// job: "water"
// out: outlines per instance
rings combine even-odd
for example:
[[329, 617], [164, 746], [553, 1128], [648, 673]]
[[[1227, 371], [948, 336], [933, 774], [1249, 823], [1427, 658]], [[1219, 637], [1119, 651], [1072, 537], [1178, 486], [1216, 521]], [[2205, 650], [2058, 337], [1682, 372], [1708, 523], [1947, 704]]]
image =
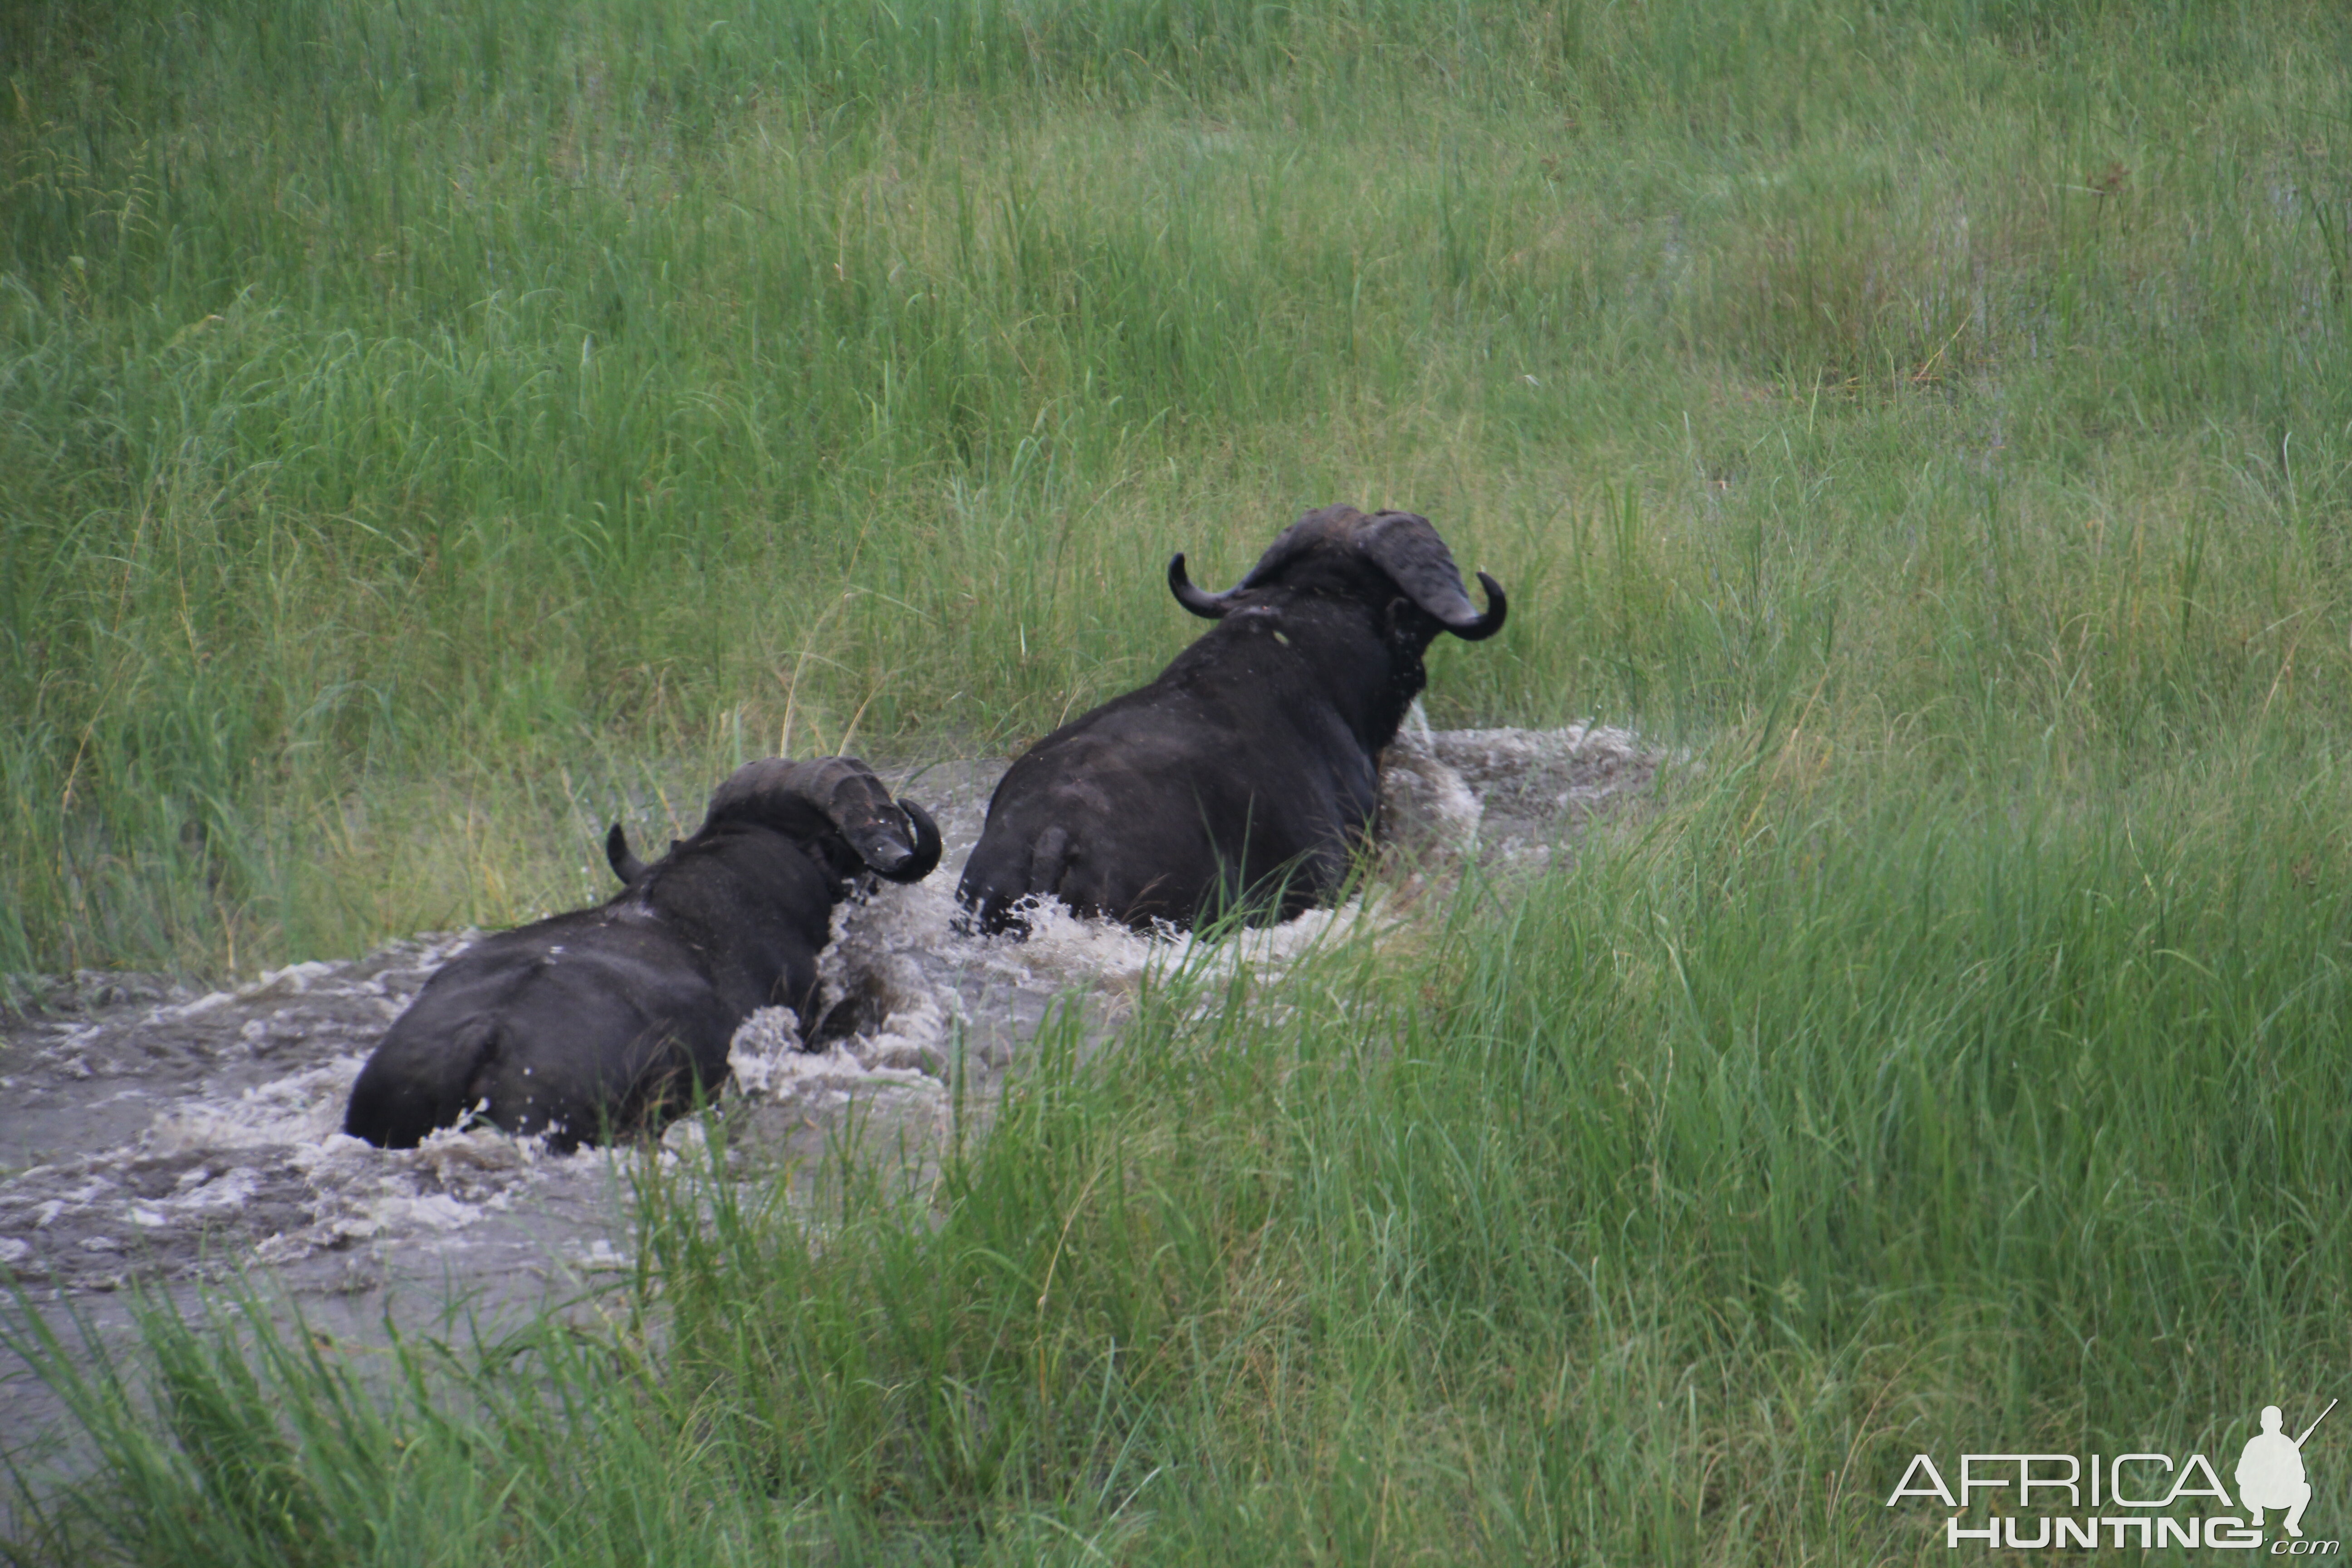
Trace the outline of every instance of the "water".
[[[0, 1262], [36, 1300], [68, 1300], [103, 1328], [124, 1315], [105, 1295], [136, 1280], [185, 1299], [204, 1281], [257, 1270], [312, 1315], [378, 1320], [400, 1290], [524, 1310], [627, 1265], [625, 1150], [556, 1154], [494, 1130], [442, 1132], [413, 1151], [381, 1151], [338, 1131], [352, 1082], [385, 1026], [474, 932], [404, 938], [354, 960], [296, 963], [232, 990], [202, 994], [154, 976], [83, 976], [58, 988], [47, 1014], [0, 1032]], [[1150, 965], [1186, 963], [1272, 966], [1349, 922], [1389, 918], [1354, 903], [1204, 950], [1048, 910], [1025, 942], [956, 935], [952, 890], [1003, 763], [958, 762], [885, 776], [933, 812], [946, 843], [940, 869], [918, 887], [887, 886], [840, 911], [824, 964], [835, 1035], [807, 1049], [785, 1009], [755, 1014], [736, 1037], [730, 1112], [769, 1167], [815, 1152], [846, 1118], [925, 1143], [946, 1134], [954, 1101], [946, 1084], [961, 1056], [968, 1107], [984, 1107], [1051, 1005], [1076, 991], [1097, 1034], [1116, 1026]], [[1400, 886], [1444, 877], [1470, 853], [1502, 869], [1541, 866], [1587, 814], [1648, 784], [1657, 758], [1621, 730], [1430, 731], [1419, 723], [1390, 749], [1381, 821]], [[25, 1431], [49, 1408], [22, 1375], [0, 1384], [0, 1431]], [[690, 1119], [664, 1137], [673, 1155], [699, 1136]]]

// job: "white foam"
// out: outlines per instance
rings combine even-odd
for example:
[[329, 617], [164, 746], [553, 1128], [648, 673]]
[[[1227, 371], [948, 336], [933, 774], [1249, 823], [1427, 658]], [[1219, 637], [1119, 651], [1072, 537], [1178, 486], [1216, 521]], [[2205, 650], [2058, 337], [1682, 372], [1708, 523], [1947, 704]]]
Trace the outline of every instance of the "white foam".
[[189, 1174], [201, 1174], [204, 1179], [189, 1184], [184, 1175], [182, 1190], [162, 1203], [165, 1208], [193, 1214], [233, 1212], [252, 1200], [262, 1184], [258, 1173], [250, 1167], [236, 1167], [215, 1176], [201, 1171]]
[[735, 1086], [744, 1093], [769, 1096], [789, 1075], [791, 1061], [801, 1054], [802, 1047], [797, 1017], [790, 1008], [770, 1007], [754, 1012], [737, 1031], [730, 1043], [730, 1064]]
[[1645, 786], [1662, 758], [1628, 730], [1594, 724], [1588, 721], [1559, 730], [1536, 731], [1505, 728], [1438, 732], [1431, 750], [1482, 794], [1562, 807], [1593, 805]]
[[[0, 1261], [106, 1283], [142, 1257], [194, 1261], [250, 1244], [260, 1261], [282, 1262], [361, 1243], [379, 1250], [460, 1233], [535, 1193], [557, 1204], [606, 1193], [607, 1156], [593, 1149], [562, 1156], [490, 1128], [441, 1131], [412, 1151], [381, 1151], [340, 1131], [351, 1085], [378, 1037], [436, 968], [477, 940], [471, 931], [415, 939], [347, 963], [293, 963], [232, 989], [41, 1026], [26, 1068], [51, 1087], [94, 1079], [77, 1110], [146, 1095], [156, 1113], [131, 1141], [22, 1172], [0, 1183]], [[960, 1058], [999, 1068], [1022, 1051], [1050, 1008], [1077, 999], [1092, 1032], [1115, 1026], [1144, 987], [1165, 978], [1195, 982], [1208, 999], [1239, 969], [1276, 975], [1328, 943], [1387, 937], [1409, 919], [1420, 889], [1470, 858], [1544, 857], [1559, 824], [1646, 784], [1659, 759], [1625, 731], [1586, 723], [1560, 731], [1433, 731], [1415, 714], [1385, 759], [1381, 833], [1411, 852], [1410, 877], [1377, 879], [1371, 896], [1212, 941], [1166, 929], [1144, 933], [1049, 904], [1034, 911], [1026, 941], [958, 933], [950, 870], [909, 888], [886, 884], [840, 909], [820, 969], [827, 1037], [812, 1052], [791, 1010], [766, 1008], [745, 1022], [729, 1053], [736, 1095], [782, 1108], [787, 1131], [806, 1113], [862, 1100], [937, 1122], [947, 1114], [946, 1083]], [[986, 769], [970, 769], [936, 811], [958, 863], [979, 832]], [[664, 1161], [692, 1160], [705, 1138], [699, 1121], [674, 1123], [658, 1146]]]
[[233, 1101], [200, 1099], [159, 1114], [142, 1141], [145, 1152], [157, 1157], [311, 1143], [339, 1131], [349, 1091], [365, 1058], [344, 1055], [319, 1067], [305, 1069], [248, 1089]]
[[1484, 813], [1483, 803], [1457, 770], [1439, 756], [1424, 733], [1402, 732], [1382, 758], [1378, 826], [1384, 842], [1410, 852], [1467, 854], [1475, 849]]

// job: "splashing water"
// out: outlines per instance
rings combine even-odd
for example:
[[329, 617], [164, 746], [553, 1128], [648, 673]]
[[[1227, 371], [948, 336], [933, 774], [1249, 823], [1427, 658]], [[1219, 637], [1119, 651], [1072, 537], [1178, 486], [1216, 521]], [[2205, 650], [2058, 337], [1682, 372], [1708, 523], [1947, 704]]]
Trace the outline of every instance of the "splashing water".
[[[0, 1270], [70, 1293], [113, 1289], [132, 1279], [203, 1279], [259, 1262], [295, 1289], [348, 1291], [420, 1274], [458, 1282], [539, 1268], [551, 1252], [586, 1269], [625, 1266], [615, 1155], [591, 1148], [565, 1156], [494, 1130], [445, 1131], [409, 1151], [383, 1151], [339, 1132], [348, 1090], [376, 1040], [439, 965], [475, 938], [468, 932], [397, 941], [353, 961], [297, 963], [235, 989], [199, 995], [142, 977], [93, 977], [52, 1016], [16, 1023], [0, 1036]], [[1059, 999], [1081, 992], [1097, 1037], [1125, 1016], [1150, 973], [1277, 972], [1321, 943], [1382, 931], [1404, 918], [1397, 893], [1478, 855], [1491, 865], [1541, 867], [1563, 834], [1605, 803], [1645, 787], [1658, 759], [1626, 731], [1594, 728], [1434, 731], [1409, 725], [1385, 758], [1380, 834], [1403, 871], [1363, 899], [1212, 942], [1183, 935], [1148, 936], [1050, 906], [1037, 910], [1026, 942], [953, 931], [955, 871], [977, 837], [1001, 763], [948, 763], [916, 772], [898, 785], [932, 810], [947, 845], [941, 870], [917, 887], [884, 886], [836, 912], [835, 942], [821, 959], [825, 1019], [809, 1043], [786, 1008], [755, 1013], [735, 1037], [732, 1092], [752, 1137], [806, 1148], [850, 1110], [884, 1113], [921, 1137], [945, 1131], [951, 1110], [946, 1081], [960, 1065], [982, 1101]], [[689, 1121], [662, 1140], [673, 1158], [700, 1135]]]

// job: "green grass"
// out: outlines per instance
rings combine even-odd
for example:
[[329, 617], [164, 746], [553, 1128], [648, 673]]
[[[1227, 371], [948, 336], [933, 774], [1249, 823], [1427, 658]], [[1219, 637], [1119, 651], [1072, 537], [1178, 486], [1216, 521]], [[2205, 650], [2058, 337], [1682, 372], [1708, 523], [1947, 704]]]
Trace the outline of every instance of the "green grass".
[[[1503, 637], [1433, 658], [1438, 721], [1608, 719], [1693, 749], [1655, 814], [1605, 828], [1571, 870], [1462, 901], [1380, 952], [1349, 946], [1195, 1017], [1180, 977], [1089, 1067], [1043, 1045], [991, 1135], [913, 1196], [845, 1163], [824, 1215], [699, 1211], [695, 1192], [646, 1191], [644, 1274], [612, 1327], [352, 1363], [290, 1336], [247, 1352], [163, 1317], [80, 1409], [106, 1462], [20, 1549], [32, 1561], [226, 1562], [1944, 1561], [1935, 1519], [1880, 1506], [1911, 1451], [2203, 1449], [2226, 1471], [2259, 1404], [2326, 1391], [2347, 1358], [2344, 987], [2352, 568], [2352, 17], [2326, 4], [1302, 4], [308, 5], [230, 0], [205, 8], [15, 6], [0, 19], [0, 972], [119, 964], [221, 971], [579, 902], [601, 822], [658, 790], [684, 818], [725, 765], [769, 749], [1013, 747], [1150, 671], [1192, 633], [1157, 579], [1174, 549], [1223, 583], [1304, 506], [1410, 505], [1513, 593]], [[2341, 1450], [2315, 1447], [2315, 1536], [2342, 1531]]]
[[[387, 1354], [325, 1343], [252, 1306], [191, 1324], [152, 1311], [143, 1346], [80, 1385], [76, 1412], [102, 1464], [22, 1534], [28, 1563], [590, 1563], [1944, 1562], [1940, 1510], [1883, 1506], [1912, 1453], [2206, 1451], [2226, 1473], [2263, 1401], [2316, 1405], [2346, 1363], [2352, 1231], [2341, 1204], [2349, 898], [2299, 870], [2330, 826], [2252, 838], [2212, 808], [2264, 809], [2274, 780], [2224, 766], [2153, 792], [2123, 817], [2014, 819], [1982, 797], [1868, 807], [1831, 788], [1791, 814], [1765, 767], [1739, 772], [1647, 826], [1612, 832], [1572, 870], [1499, 904], [1480, 891], [1384, 947], [1342, 942], [1274, 979], [1163, 976], [1111, 1050], [1078, 1062], [1070, 1021], [1046, 1028], [991, 1133], [911, 1184], [885, 1160], [838, 1158], [809, 1204], [783, 1208], [689, 1169], [640, 1174], [641, 1272], [593, 1313], [547, 1319], [493, 1343], [416, 1336]], [[2323, 1490], [2305, 1528], [2329, 1539], [2345, 1526], [2340, 1490]], [[2315, 1440], [2314, 1475], [2342, 1461]]]
[[1554, 721], [1591, 712], [1701, 737], [1811, 693], [1811, 729], [1991, 764], [2054, 723], [2080, 764], [2137, 768], [2247, 716], [2327, 726], [2345, 704], [2341, 538], [2352, 381], [2344, 372], [2346, 26], [2333, 6], [1711, 6], [696, 5], [314, 6], [247, 0], [199, 9], [13, 7], [0, 110], [1, 698], [15, 721], [0, 749], [0, 970], [135, 963], [214, 970], [358, 948], [387, 932], [508, 920], [578, 897], [578, 842], [646, 772], [692, 797], [742, 752], [916, 736], [1009, 747], [1150, 672], [1192, 634], [1156, 572], [1181, 547], [1208, 580], [1238, 572], [1298, 509], [1336, 499], [1416, 507], [1527, 606], [1503, 643], [1437, 661], [1438, 716]]

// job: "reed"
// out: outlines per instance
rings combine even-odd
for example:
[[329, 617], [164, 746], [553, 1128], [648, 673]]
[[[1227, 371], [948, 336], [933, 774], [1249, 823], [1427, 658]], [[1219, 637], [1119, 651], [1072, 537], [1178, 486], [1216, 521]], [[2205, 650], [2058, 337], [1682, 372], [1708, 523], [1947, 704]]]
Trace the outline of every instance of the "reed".
[[[552, 780], [635, 769], [690, 776], [793, 739], [1009, 747], [1154, 668], [1188, 634], [1154, 576], [1172, 549], [1234, 573], [1299, 508], [1336, 498], [1417, 507], [1528, 605], [1501, 648], [1438, 666], [1440, 715], [1551, 720], [1594, 712], [1688, 736], [1815, 691], [1814, 732], [1923, 724], [1956, 755], [1989, 755], [1985, 724], [2055, 733], [2131, 764], [2261, 703], [2277, 719], [2333, 723], [2343, 691], [2344, 162], [2321, 103], [2343, 83], [2332, 7], [1858, 7], [1099, 5], [325, 6], [258, 0], [206, 8], [19, 6], [9, 16], [0, 261], [0, 687], [8, 709], [0, 969], [158, 963], [205, 969], [353, 949], [386, 932], [512, 917], [568, 897], [575, 824]], [[478, 822], [496, 871], [444, 872], [452, 822]]]
[[[1226, 581], [1299, 509], [1336, 500], [1412, 506], [1513, 591], [1502, 637], [1432, 660], [1438, 721], [1605, 719], [1685, 750], [1658, 796], [1541, 879], [1474, 888], [1383, 948], [1339, 944], [1277, 976], [1160, 976], [1109, 1047], [1081, 1061], [1072, 1020], [1044, 1032], [987, 1137], [919, 1181], [841, 1150], [813, 1210], [648, 1166], [635, 1279], [596, 1322], [557, 1314], [508, 1340], [407, 1339], [378, 1363], [320, 1349], [271, 1309], [150, 1318], [138, 1353], [109, 1360], [11, 1331], [75, 1404], [96, 1468], [30, 1501], [11, 1551], [22, 1562], [1881, 1561], [1945, 1551], [1886, 1495], [1911, 1451], [2235, 1451], [2256, 1411], [2344, 1357], [2347, 703], [2347, 24], [2338, 6], [1995, 3], [1120, 4], [230, 4], [16, 6], [0, 16], [0, 971], [152, 963], [219, 971], [580, 902], [604, 820], [691, 804], [732, 762], [772, 749], [1007, 750], [1149, 673], [1191, 633], [1157, 579], [1173, 549]], [[2345, 1529], [2325, 1489], [2305, 1531]]]
[[[1159, 973], [1109, 1048], [1082, 1053], [1076, 1005], [1043, 1027], [988, 1132], [912, 1165], [848, 1132], [798, 1189], [746, 1187], [719, 1142], [704, 1163], [626, 1155], [636, 1170], [638, 1269], [599, 1301], [490, 1335], [457, 1323], [369, 1351], [324, 1338], [251, 1287], [192, 1320], [150, 1307], [133, 1350], [100, 1355], [19, 1329], [11, 1347], [70, 1394], [92, 1471], [20, 1502], [22, 1562], [591, 1563], [1257, 1561], [1875, 1561], [1941, 1552], [1941, 1510], [1884, 1506], [1914, 1452], [2206, 1452], [2225, 1468], [2264, 1401], [2296, 1399], [2342, 1353], [2351, 1233], [2331, 1194], [2346, 1179], [2345, 881], [2309, 868], [2333, 852], [2340, 790], [2282, 811], [2275, 778], [2233, 756], [2103, 809], [2017, 816], [2003, 781], [1890, 800], [1869, 768], [1838, 765], [1791, 789], [1801, 740], [1785, 730], [1649, 821], [1603, 828], [1574, 865], [1524, 886], [1473, 887], [1400, 935], [1331, 942], [1276, 972]], [[2305, 1527], [2323, 1540], [2344, 1527], [2336, 1494], [2322, 1491]]]

